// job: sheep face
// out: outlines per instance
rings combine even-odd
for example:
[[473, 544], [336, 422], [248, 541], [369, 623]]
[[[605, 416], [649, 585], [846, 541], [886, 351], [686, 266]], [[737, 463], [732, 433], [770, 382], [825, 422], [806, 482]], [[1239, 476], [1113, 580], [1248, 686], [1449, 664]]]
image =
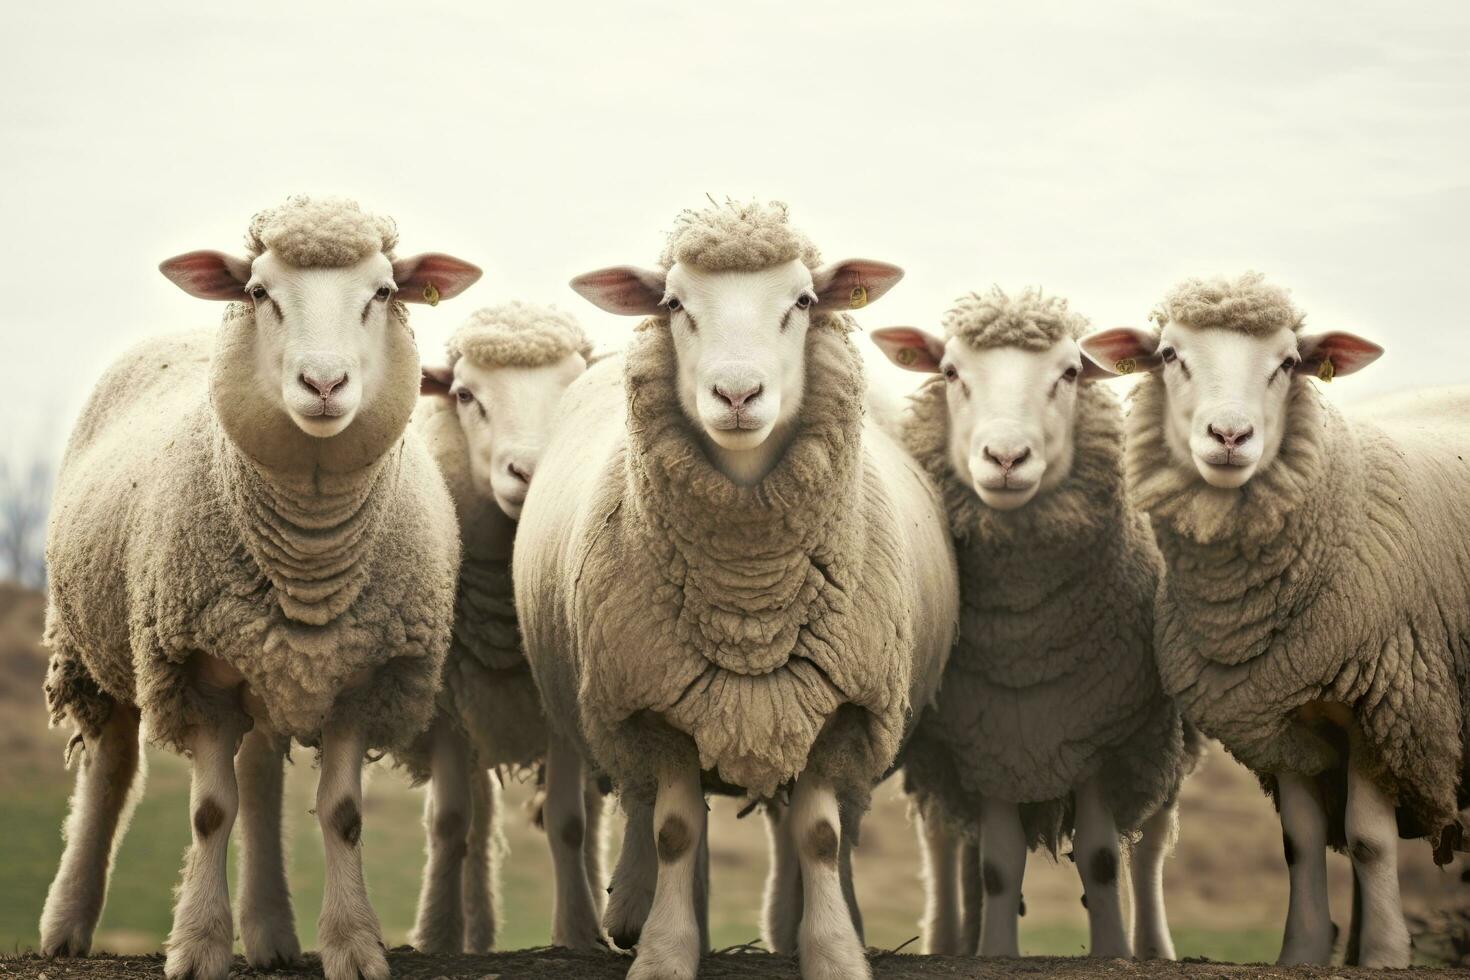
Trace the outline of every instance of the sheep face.
[[805, 377], [805, 340], [813, 315], [861, 307], [875, 300], [901, 279], [903, 270], [879, 261], [852, 259], [811, 270], [798, 259], [758, 269], [710, 270], [677, 262], [665, 273], [627, 267], [604, 269], [575, 278], [572, 287], [608, 312], [666, 317], [674, 344], [680, 405], [718, 467], [735, 482], [749, 485], [759, 481], [778, 461], [802, 403]]
[[162, 262], [161, 272], [190, 295], [206, 299], [252, 303], [255, 323], [245, 339], [253, 348], [254, 392], [310, 437], [329, 438], [344, 431], [384, 385], [404, 325], [392, 309], [394, 299], [434, 302], [457, 295], [480, 277], [479, 268], [449, 256], [429, 253], [395, 261], [376, 251], [348, 265], [300, 267], [289, 263], [268, 249], [250, 261], [211, 251], [190, 252]]
[[1242, 487], [1258, 472], [1271, 464], [1280, 449], [1288, 419], [1289, 395], [1298, 378], [1317, 376], [1329, 379], [1359, 370], [1383, 353], [1381, 347], [1344, 332], [1300, 336], [1291, 328], [1251, 332], [1224, 327], [1200, 328], [1170, 320], [1157, 334], [1122, 327], [1093, 334], [1080, 341], [1085, 353], [1107, 371], [1123, 374], [1140, 368], [1160, 374], [1167, 396], [1165, 443], [1177, 467], [1194, 470], [1209, 485], [1226, 490]]
[[512, 520], [518, 519], [533, 475], [546, 446], [556, 415], [557, 403], [568, 386], [586, 370], [586, 360], [575, 351], [551, 363], [534, 367], [481, 365], [465, 357], [458, 358], [449, 374], [447, 396], [455, 402], [459, 422], [468, 446], [471, 478], [476, 492], [486, 499], [494, 499], [498, 507]]
[[1087, 375], [1079, 346], [1071, 337], [1063, 337], [1046, 349], [1032, 350], [1014, 346], [974, 347], [958, 336], [945, 341], [917, 329], [904, 327], [874, 331], [873, 340], [896, 364], [911, 370], [942, 374], [946, 384], [950, 464], [957, 475], [970, 482], [981, 501], [996, 510], [1013, 510], [1062, 483], [1072, 468], [1077, 388]]

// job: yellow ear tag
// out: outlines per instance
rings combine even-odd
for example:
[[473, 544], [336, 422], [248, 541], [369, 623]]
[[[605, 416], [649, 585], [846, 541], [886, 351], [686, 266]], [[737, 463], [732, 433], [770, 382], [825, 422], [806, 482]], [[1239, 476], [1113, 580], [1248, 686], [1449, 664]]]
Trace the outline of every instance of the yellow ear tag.
[[1136, 361], [1132, 358], [1124, 358], [1116, 361], [1113, 367], [1115, 372], [1120, 375], [1125, 375], [1133, 373], [1136, 368]]
[[917, 352], [912, 348], [902, 348], [897, 351], [895, 356], [900, 365], [906, 366], [910, 366], [915, 363], [918, 358]]
[[851, 290], [850, 297], [850, 308], [855, 309], [864, 307], [867, 303], [867, 291], [864, 286], [858, 285]]
[[437, 306], [440, 298], [440, 294], [437, 288], [431, 281], [424, 286], [423, 293], [424, 300], [431, 306]]
[[1320, 364], [1316, 373], [1318, 378], [1325, 383], [1330, 383], [1335, 376], [1335, 368], [1330, 358], [1327, 358]]

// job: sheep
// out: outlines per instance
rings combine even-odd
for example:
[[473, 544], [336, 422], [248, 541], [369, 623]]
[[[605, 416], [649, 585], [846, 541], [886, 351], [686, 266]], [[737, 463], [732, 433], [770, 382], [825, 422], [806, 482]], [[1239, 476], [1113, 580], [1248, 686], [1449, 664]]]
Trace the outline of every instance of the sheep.
[[[512, 302], [477, 310], [447, 342], [447, 366], [424, 366], [421, 400], [411, 421], [448, 483], [461, 530], [461, 559], [454, 631], [434, 724], [400, 760], [418, 781], [432, 779], [425, 814], [428, 854], [414, 935], [415, 946], [427, 952], [485, 952], [493, 945], [496, 919], [494, 876], [490, 861], [498, 835], [498, 783], [486, 773], [487, 767], [524, 767], [540, 762], [547, 743], [547, 728], [537, 692], [521, 650], [511, 585], [509, 554], [526, 491], [545, 445], [556, 404], [565, 388], [585, 371], [592, 347], [576, 318], [552, 307]], [[600, 836], [592, 830], [585, 841], [591, 881], [599, 878]], [[597, 827], [601, 796], [594, 792], [586, 796], [588, 829]]]
[[1019, 956], [1017, 925], [1027, 850], [1044, 846], [1054, 854], [1069, 837], [1084, 888], [1094, 956], [1131, 956], [1119, 900], [1120, 839], [1143, 833], [1146, 843], [1133, 852], [1137, 896], [1134, 941], [1140, 955], [1174, 958], [1161, 893], [1162, 864], [1177, 825], [1177, 791], [1193, 761], [1177, 709], [1161, 690], [1153, 649], [1153, 602], [1161, 562], [1144, 520], [1131, 509], [1123, 486], [1120, 406], [1105, 386], [1095, 385], [1077, 343], [1088, 323], [1061, 298], [1032, 288], [1010, 295], [997, 288], [963, 296], [943, 319], [944, 339], [909, 326], [876, 330], [871, 337], [896, 365], [931, 375], [913, 396], [903, 422], [903, 443], [942, 490], [960, 567], [960, 643], [947, 668], [937, 704], [922, 720], [904, 755], [906, 784], [920, 801], [931, 876], [927, 935], [932, 952], [959, 952], [955, 832], [979, 824], [984, 891], [978, 950], [985, 955]]
[[1470, 530], [1470, 387], [1416, 392], [1344, 411], [1327, 402], [1311, 380], [1348, 376], [1373, 363], [1384, 349], [1346, 332], [1303, 333], [1304, 315], [1285, 290], [1251, 272], [1234, 278], [1190, 279], [1176, 286], [1152, 312], [1153, 330], [1115, 328], [1085, 337], [1081, 346], [1105, 371], [1141, 374], [1126, 427], [1127, 477], [1133, 502], [1148, 514], [1167, 567], [1155, 624], [1163, 683], [1189, 719], [1256, 773], [1279, 807], [1291, 890], [1280, 963], [1328, 963], [1334, 942], [1324, 875], [1328, 843], [1348, 849], [1361, 897], [1359, 960], [1363, 966], [1406, 967], [1411, 953], [1396, 876], [1398, 835], [1428, 838], [1441, 864], [1461, 845], [1463, 829], [1457, 810], [1470, 801], [1470, 711], [1470, 571], [1464, 549]]
[[559, 829], [581, 817], [575, 807], [552, 808], [558, 781], [577, 787], [586, 757], [611, 776], [629, 812], [629, 846], [657, 862], [651, 905], [622, 900], [628, 879], [615, 872], [607, 916], [610, 933], [639, 935], [633, 980], [695, 976], [702, 947], [698, 885], [706, 848], [705, 782], [723, 784], [767, 801], [790, 789], [775, 833], [800, 866], [800, 966], [806, 978], [870, 977], [842, 872], [859, 816], [876, 781], [886, 773], [915, 713], [930, 702], [954, 636], [957, 597], [952, 553], [935, 489], [899, 446], [863, 417], [864, 377], [845, 312], [876, 300], [902, 276], [895, 266], [861, 259], [822, 265], [811, 241], [791, 227], [783, 204], [723, 204], [679, 217], [656, 270], [622, 266], [578, 276], [572, 287], [607, 312], [645, 317], [626, 355], [600, 362], [569, 389], [518, 529], [513, 566], [517, 607], [527, 654], [554, 728], [548, 751], [548, 833], [558, 871], [555, 940], [597, 941], [588, 888]]
[[481, 276], [476, 266], [438, 253], [395, 259], [396, 226], [344, 199], [299, 197], [254, 216], [244, 258], [201, 250], [163, 261], [161, 272], [191, 296], [229, 302], [219, 330], [149, 339], [120, 357], [100, 379], [71, 436], [58, 477], [48, 537], [49, 593], [45, 639], [52, 653], [45, 687], [54, 723], [72, 722], [84, 752], [66, 829], [66, 849], [45, 903], [40, 934], [47, 955], [85, 955], [102, 908], [112, 849], [134, 786], [140, 724], [152, 742], [192, 758], [191, 846], [183, 869], [164, 968], [166, 976], [217, 980], [229, 972], [234, 934], [226, 880], [227, 844], [238, 811], [243, 823], [241, 934], [248, 963], [265, 968], [297, 959], [299, 951], [283, 868], [280, 834], [282, 758], [291, 740], [317, 747], [322, 761], [316, 811], [325, 842], [326, 884], [319, 928], [323, 969], [329, 979], [389, 975], [361, 869], [361, 766], [366, 752], [404, 748], [428, 723], [450, 634], [458, 544], [452, 501], [421, 441], [406, 429], [418, 393], [419, 359], [401, 300], [433, 302], [459, 294]]

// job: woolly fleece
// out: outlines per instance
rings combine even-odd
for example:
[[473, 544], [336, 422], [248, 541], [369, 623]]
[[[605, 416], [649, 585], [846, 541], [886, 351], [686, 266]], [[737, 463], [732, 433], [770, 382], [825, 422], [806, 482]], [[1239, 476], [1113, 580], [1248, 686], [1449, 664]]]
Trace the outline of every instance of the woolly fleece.
[[399, 238], [393, 219], [364, 212], [355, 201], [338, 197], [314, 198], [302, 195], [288, 199], [283, 205], [259, 212], [253, 217], [245, 239], [248, 256], [253, 259], [269, 250], [289, 264], [301, 268], [350, 266], [379, 251], [392, 259]]
[[788, 206], [781, 202], [740, 202], [728, 201], [699, 211], [689, 210], [682, 212], [668, 238], [659, 263], [665, 269], [671, 268], [676, 262], [697, 267], [706, 271], [754, 271], [797, 260], [813, 270], [820, 264], [820, 253], [807, 237], [788, 223]]
[[1314, 701], [1349, 704], [1387, 791], [1398, 799], [1401, 829], [1437, 842], [1446, 828], [1459, 828], [1457, 809], [1470, 802], [1470, 712], [1470, 574], [1464, 543], [1470, 539], [1470, 387], [1413, 393], [1342, 415], [1304, 377], [1293, 378], [1282, 446], [1275, 461], [1237, 491], [1214, 489], [1173, 461], [1165, 444], [1166, 394], [1162, 380], [1150, 375], [1136, 389], [1127, 426], [1127, 474], [1135, 504], [1149, 514], [1168, 569], [1160, 596], [1157, 630], [1163, 683], [1188, 718], [1268, 782], [1273, 772], [1340, 773], [1342, 739], [1302, 713]]
[[451, 365], [462, 356], [483, 367], [537, 367], [553, 363], [572, 353], [580, 353], [584, 359], [590, 359], [592, 346], [576, 318], [553, 307], [513, 301], [507, 303], [483, 308], [473, 313], [448, 341], [447, 350]]
[[[908, 784], [922, 799], [933, 794], [956, 824], [974, 820], [982, 795], [1020, 803], [1029, 845], [1056, 849], [1073, 831], [1072, 789], [1097, 773], [1120, 830], [1129, 834], [1176, 790], [1195, 762], [1195, 746], [1187, 747], [1178, 711], [1161, 689], [1153, 648], [1153, 604], [1161, 564], [1145, 521], [1128, 506], [1123, 486], [1121, 409], [1115, 397], [1100, 384], [1084, 384], [1077, 395], [1074, 468], [1063, 483], [1014, 512], [990, 509], [951, 467], [945, 382], [936, 376], [919, 388], [905, 418], [905, 444], [942, 490], [956, 544], [961, 590], [960, 640], [946, 671], [936, 707], [925, 715], [905, 756]], [[1025, 344], [1049, 331], [1068, 337], [1086, 325], [1060, 301], [990, 296], [990, 321]]]
[[53, 652], [46, 688], [53, 716], [95, 735], [117, 700], [140, 707], [152, 741], [183, 751], [191, 727], [244, 709], [239, 689], [209, 696], [195, 681], [194, 653], [212, 656], [239, 670], [249, 685], [250, 714], [280, 732], [314, 745], [329, 715], [361, 718], [371, 748], [402, 748], [428, 724], [449, 639], [458, 551], [452, 502], [423, 444], [406, 427], [418, 387], [418, 357], [408, 325], [394, 313], [383, 388], [343, 434], [326, 440], [305, 436], [279, 409], [256, 396], [255, 325], [247, 306], [231, 304], [219, 331], [158, 338], [131, 349], [102, 376], [72, 434], [58, 478], [48, 539], [49, 593], [46, 640]]
[[[830, 781], [849, 808], [861, 812], [872, 786], [887, 773], [916, 713], [931, 702], [955, 634], [956, 588], [953, 558], [936, 489], [896, 443], [863, 417], [864, 375], [846, 316], [814, 319], [806, 338], [806, 385], [797, 433], [773, 471], [753, 487], [736, 486], [710, 464], [678, 402], [675, 355], [667, 318], [645, 320], [625, 357], [605, 359], [571, 386], [521, 519], [513, 568], [527, 652], [553, 723], [584, 740], [583, 748], [627, 792], [651, 801], [659, 766], [693, 761], [725, 783], [765, 798], [805, 771]], [[816, 250], [788, 225], [784, 205], [723, 205], [681, 217], [663, 258], [711, 269], [756, 269], [798, 258], [814, 265]]]
[[1030, 351], [1045, 351], [1064, 338], [1077, 338], [1087, 331], [1089, 324], [1085, 318], [1069, 309], [1065, 298], [1044, 296], [1039, 289], [1028, 288], [1013, 298], [994, 285], [987, 293], [973, 292], [959, 299], [942, 320], [946, 339], [958, 337], [974, 350], [1011, 346]]
[[[471, 476], [468, 444], [452, 400], [433, 394], [420, 399], [412, 423], [433, 456], [453, 498], [461, 532], [462, 549], [455, 608], [455, 627], [439, 696], [440, 709], [467, 735], [480, 765], [529, 765], [543, 756], [549, 736], [540, 697], [524, 656], [516, 616], [510, 562], [516, 527], [493, 500], [477, 493]], [[451, 363], [463, 356], [482, 366], [537, 367], [576, 352], [589, 358], [591, 346], [575, 318], [554, 308], [515, 302], [477, 310], [446, 344]], [[428, 779], [431, 744], [426, 735], [398, 759], [416, 780]]]
[[1268, 335], [1282, 328], [1298, 331], [1304, 322], [1304, 315], [1292, 302], [1287, 290], [1266, 282], [1261, 274], [1251, 271], [1231, 280], [1223, 277], [1188, 279], [1176, 286], [1149, 315], [1159, 331], [1170, 321], [1197, 328], [1224, 328], [1259, 336]]

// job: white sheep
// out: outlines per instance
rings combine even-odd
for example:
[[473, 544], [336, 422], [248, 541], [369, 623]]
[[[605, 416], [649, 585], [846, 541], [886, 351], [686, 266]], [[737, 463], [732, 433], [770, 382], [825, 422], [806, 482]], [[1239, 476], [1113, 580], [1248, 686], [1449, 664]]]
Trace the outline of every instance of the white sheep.
[[[542, 760], [549, 736], [539, 696], [522, 653], [512, 591], [510, 560], [517, 517], [548, 437], [557, 403], [567, 386], [585, 371], [592, 347], [575, 318], [552, 307], [512, 302], [477, 310], [448, 341], [446, 366], [424, 366], [423, 394], [412, 423], [438, 465], [453, 498], [461, 532], [461, 556], [453, 642], [445, 664], [436, 722], [400, 760], [419, 780], [432, 779], [424, 817], [429, 847], [413, 939], [418, 949], [430, 952], [484, 952], [493, 945], [497, 915], [494, 858], [498, 836], [498, 784], [486, 768], [531, 766]], [[585, 824], [574, 829], [584, 840], [589, 880], [600, 879], [600, 793], [589, 792]]]
[[[936, 490], [900, 447], [863, 417], [864, 375], [845, 312], [879, 298], [902, 274], [893, 266], [859, 259], [822, 266], [812, 245], [788, 225], [784, 205], [729, 205], [683, 214], [655, 271], [623, 266], [579, 276], [573, 287], [606, 311], [646, 317], [627, 355], [598, 364], [570, 388], [518, 529], [514, 566], [517, 606], [529, 658], [556, 731], [548, 755], [548, 781], [579, 785], [584, 753], [612, 777], [628, 807], [633, 847], [656, 854], [656, 882], [630, 978], [693, 977], [702, 950], [697, 867], [706, 845], [702, 775], [767, 799], [790, 787], [790, 806], [776, 833], [798, 862], [802, 897], [798, 943], [805, 978], [864, 977], [870, 975], [839, 868], [873, 784], [887, 771], [913, 716], [930, 700], [954, 636], [956, 600], [953, 559]], [[552, 834], [559, 884], [554, 941], [594, 942], [598, 936], [587, 884], [576, 877], [576, 855]], [[636, 931], [644, 901], [624, 901], [616, 875], [607, 913], [610, 932]], [[548, 826], [576, 812], [552, 813], [548, 798]]]
[[1463, 840], [1458, 808], [1469, 800], [1470, 687], [1470, 388], [1408, 394], [1343, 412], [1324, 399], [1310, 379], [1350, 375], [1376, 360], [1383, 348], [1348, 333], [1302, 334], [1303, 316], [1284, 291], [1251, 272], [1235, 279], [1193, 279], [1178, 285], [1154, 311], [1155, 330], [1113, 329], [1083, 339], [1083, 349], [1109, 372], [1144, 371], [1127, 423], [1127, 475], [1133, 502], [1148, 514], [1167, 566], [1156, 619], [1162, 679], [1186, 716], [1260, 776], [1279, 804], [1292, 890], [1280, 963], [1328, 963], [1334, 942], [1326, 892], [1325, 847], [1346, 846], [1362, 893], [1360, 962], [1371, 967], [1407, 966], [1411, 952], [1396, 881], [1398, 835], [1429, 838], [1442, 864]]
[[960, 642], [947, 668], [937, 705], [923, 717], [905, 753], [906, 783], [922, 801], [930, 856], [930, 950], [958, 953], [959, 915], [942, 909], [957, 895], [955, 852], [943, 829], [979, 825], [984, 896], [979, 946], [982, 955], [1019, 956], [1017, 926], [1027, 849], [1045, 847], [1053, 853], [1069, 837], [1085, 892], [1093, 956], [1130, 956], [1119, 896], [1120, 840], [1143, 832], [1146, 844], [1134, 850], [1135, 941], [1140, 955], [1173, 958], [1161, 890], [1162, 862], [1173, 839], [1179, 784], [1193, 764], [1177, 709], [1161, 690], [1153, 649], [1153, 604], [1161, 562], [1145, 522], [1129, 505], [1123, 484], [1121, 408], [1076, 344], [1088, 323], [1061, 298], [1032, 288], [1009, 296], [998, 288], [963, 296], [943, 319], [944, 338], [907, 326], [874, 331], [873, 340], [897, 365], [932, 376], [911, 399], [902, 441], [943, 492], [960, 568]]
[[183, 870], [164, 969], [167, 977], [224, 978], [230, 969], [234, 933], [226, 881], [227, 844], [238, 809], [242, 818], [241, 933], [248, 963], [264, 967], [296, 959], [299, 951], [283, 868], [280, 834], [282, 757], [291, 739], [320, 747], [321, 771], [316, 810], [325, 842], [326, 882], [319, 932], [323, 967], [328, 978], [387, 977], [388, 969], [361, 870], [361, 767], [366, 751], [403, 748], [428, 724], [451, 627], [457, 540], [452, 503], [421, 441], [406, 429], [419, 389], [419, 358], [400, 302], [450, 298], [480, 277], [475, 266], [436, 253], [395, 260], [396, 227], [344, 200], [297, 198], [254, 217], [244, 259], [205, 250], [166, 260], [162, 273], [194, 297], [231, 302], [219, 330], [148, 340], [121, 357], [100, 380], [72, 434], [59, 474], [49, 533], [48, 697], [55, 722], [72, 721], [85, 750], [66, 830], [67, 846], [42, 914], [42, 947], [48, 955], [85, 955], [103, 903], [111, 852], [137, 768], [139, 721], [152, 741], [191, 756], [192, 844]]

